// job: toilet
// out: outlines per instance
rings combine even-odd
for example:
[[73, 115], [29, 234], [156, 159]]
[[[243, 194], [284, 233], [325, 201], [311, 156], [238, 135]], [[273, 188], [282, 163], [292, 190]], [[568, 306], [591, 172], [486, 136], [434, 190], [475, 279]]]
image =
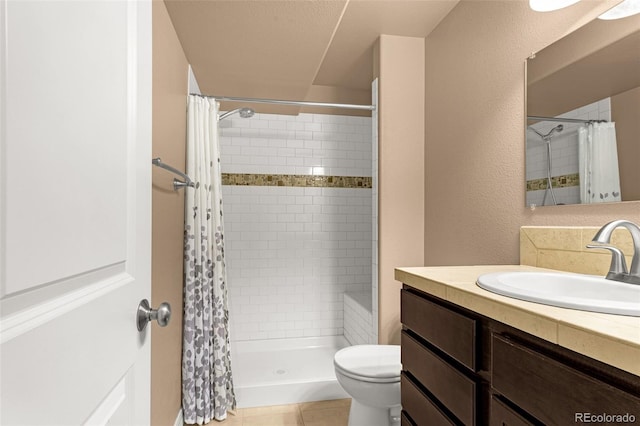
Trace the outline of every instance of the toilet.
[[401, 362], [399, 345], [355, 345], [339, 350], [334, 357], [334, 364], [337, 381], [352, 398], [348, 426], [394, 426], [400, 424], [400, 384]]

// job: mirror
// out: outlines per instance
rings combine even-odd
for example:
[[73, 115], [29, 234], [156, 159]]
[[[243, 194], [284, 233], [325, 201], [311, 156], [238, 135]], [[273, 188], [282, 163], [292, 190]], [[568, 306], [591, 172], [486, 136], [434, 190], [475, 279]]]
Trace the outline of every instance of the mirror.
[[640, 14], [621, 19], [609, 21], [597, 19], [559, 40], [527, 59], [526, 150], [526, 206], [533, 206], [611, 202], [640, 200]]

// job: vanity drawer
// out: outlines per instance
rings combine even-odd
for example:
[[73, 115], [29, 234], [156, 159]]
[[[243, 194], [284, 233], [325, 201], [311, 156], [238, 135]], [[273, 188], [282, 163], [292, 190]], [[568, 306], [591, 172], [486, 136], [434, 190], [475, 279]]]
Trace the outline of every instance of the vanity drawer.
[[492, 338], [492, 387], [506, 398], [545, 424], [572, 424], [576, 422], [580, 413], [585, 413], [623, 415], [627, 413], [640, 419], [640, 398], [599, 380], [510, 339], [494, 334]]
[[409, 372], [439, 401], [461, 421], [466, 425], [475, 425], [476, 397], [476, 383], [413, 338], [403, 330], [401, 338], [402, 349], [401, 354], [403, 369]]
[[401, 322], [407, 327], [441, 350], [472, 370], [476, 372], [476, 331], [477, 327], [476, 320], [460, 314], [427, 299], [402, 289], [401, 296]]
[[401, 388], [403, 416], [407, 413], [413, 423], [417, 425], [431, 425], [435, 426], [444, 425], [457, 425], [453, 421], [436, 406], [429, 397], [420, 390], [403, 372], [401, 376]]
[[489, 426], [535, 426], [535, 424], [530, 422], [509, 407], [503, 402], [493, 395], [490, 402], [490, 421]]
[[401, 415], [401, 426], [413, 426], [414, 424], [409, 418], [405, 412], [402, 412]]

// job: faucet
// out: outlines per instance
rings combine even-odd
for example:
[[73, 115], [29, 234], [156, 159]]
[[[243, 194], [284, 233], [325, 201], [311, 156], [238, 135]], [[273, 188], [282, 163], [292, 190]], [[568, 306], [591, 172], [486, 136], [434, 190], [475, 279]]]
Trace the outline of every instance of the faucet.
[[[595, 235], [592, 240], [593, 244], [589, 244], [585, 247], [590, 248], [606, 249], [610, 251], [612, 255], [612, 259], [609, 271], [605, 278], [632, 284], [640, 284], [640, 226], [627, 220], [615, 220], [604, 225]], [[616, 247], [609, 245], [613, 231], [619, 227], [624, 227], [631, 233], [634, 249], [630, 270], [629, 268], [628, 272], [623, 252]]]

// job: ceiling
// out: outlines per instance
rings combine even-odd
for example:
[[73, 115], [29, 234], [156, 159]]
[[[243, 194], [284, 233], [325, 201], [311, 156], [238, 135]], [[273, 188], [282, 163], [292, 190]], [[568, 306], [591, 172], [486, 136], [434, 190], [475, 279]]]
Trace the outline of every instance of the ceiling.
[[[188, 61], [192, 66], [202, 93], [209, 95], [327, 102], [370, 103], [370, 89], [373, 76], [373, 47], [380, 34], [416, 37], [426, 37], [455, 6], [459, 0], [226, 0], [165, 0], [166, 6]], [[264, 112], [298, 113], [299, 108], [273, 107], [256, 104], [254, 109]], [[227, 107], [236, 107], [228, 102]]]

